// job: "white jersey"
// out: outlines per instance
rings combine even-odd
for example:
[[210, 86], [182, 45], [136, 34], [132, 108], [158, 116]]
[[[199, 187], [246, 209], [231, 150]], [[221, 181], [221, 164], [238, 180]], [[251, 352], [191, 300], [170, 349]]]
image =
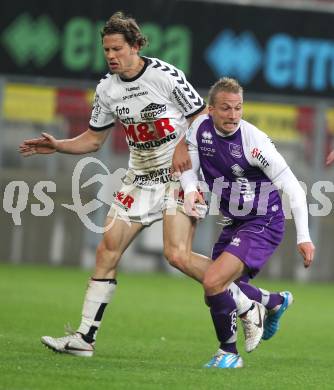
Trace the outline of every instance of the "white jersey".
[[163, 168], [167, 168], [171, 166], [173, 152], [180, 137], [184, 135], [187, 128], [187, 118], [201, 111], [205, 106], [204, 101], [187, 81], [183, 72], [171, 65], [155, 58], [149, 58], [143, 57], [145, 64], [141, 72], [132, 79], [124, 79], [116, 74], [109, 74], [97, 85], [95, 99], [89, 126], [93, 130], [97, 132], [112, 127], [118, 118], [124, 129], [130, 152], [129, 168], [139, 175]]

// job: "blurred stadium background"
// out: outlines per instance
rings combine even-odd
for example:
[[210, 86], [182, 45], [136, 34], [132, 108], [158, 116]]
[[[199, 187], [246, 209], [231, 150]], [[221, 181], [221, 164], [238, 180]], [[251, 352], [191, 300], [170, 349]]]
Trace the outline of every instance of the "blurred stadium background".
[[[0, 184], [1, 188], [0, 227], [1, 236], [0, 261], [17, 264], [26, 263], [93, 267], [95, 246], [101, 237], [86, 228], [75, 214], [63, 207], [61, 203], [72, 204], [71, 183], [72, 174], [79, 157], [60, 155], [24, 159], [17, 153], [18, 145], [25, 139], [38, 136], [42, 130], [60, 137], [72, 137], [86, 130], [96, 83], [106, 72], [99, 36], [99, 31], [107, 18], [115, 11], [121, 9], [135, 17], [151, 43], [142, 54], [167, 60], [182, 69], [190, 81], [205, 97], [209, 87], [218, 77], [226, 75], [238, 78], [246, 90], [245, 117], [270, 135], [300, 180], [305, 182], [313, 212], [310, 216], [311, 233], [317, 249], [316, 261], [312, 269], [306, 272], [296, 251], [294, 223], [287, 218], [287, 232], [283, 243], [262, 274], [268, 278], [279, 279], [326, 281], [334, 280], [333, 241], [334, 219], [332, 208], [334, 167], [325, 168], [324, 158], [332, 146], [334, 131], [334, 39], [332, 27], [334, 20], [334, 1], [327, 0], [243, 0], [227, 1], [145, 0], [145, 7], [136, 0], [95, 1], [83, 3], [78, 0], [51, 2], [26, 0], [23, 7], [20, 2], [5, 2], [2, 6], [0, 25], [0, 128], [1, 132], [0, 153]], [[162, 228], [155, 225], [143, 233], [127, 251], [120, 267], [127, 271], [160, 271], [173, 272], [162, 258]], [[111, 172], [127, 166], [128, 153], [121, 128], [116, 128], [98, 156], [108, 167]], [[16, 224], [5, 200], [5, 190], [12, 181], [25, 181], [29, 187], [27, 206], [21, 214], [21, 222]], [[55, 205], [53, 213], [47, 216], [33, 216], [30, 205], [40, 203], [33, 193], [34, 184], [42, 180], [53, 180], [56, 184], [56, 191], [49, 194]], [[220, 230], [219, 216], [209, 216], [198, 228], [194, 250], [210, 255], [211, 247]], [[99, 184], [82, 191], [86, 200], [95, 199]], [[92, 216], [96, 222], [101, 224], [109, 206], [105, 205]], [[14, 201], [12, 207], [20, 208], [20, 202]], [[324, 195], [330, 204], [326, 212]], [[86, 174], [100, 173], [92, 170]], [[316, 187], [318, 181], [324, 182]]]

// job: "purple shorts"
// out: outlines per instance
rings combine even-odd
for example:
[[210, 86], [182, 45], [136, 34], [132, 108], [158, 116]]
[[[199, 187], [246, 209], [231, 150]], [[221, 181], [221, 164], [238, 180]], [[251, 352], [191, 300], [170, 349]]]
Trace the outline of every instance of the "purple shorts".
[[284, 216], [276, 216], [269, 218], [257, 218], [247, 221], [235, 221], [230, 225], [224, 228], [218, 240], [215, 244], [212, 251], [212, 259], [215, 260], [225, 251], [230, 253], [239, 258], [247, 267], [249, 276], [253, 278], [262, 268], [281, 242], [284, 232]]

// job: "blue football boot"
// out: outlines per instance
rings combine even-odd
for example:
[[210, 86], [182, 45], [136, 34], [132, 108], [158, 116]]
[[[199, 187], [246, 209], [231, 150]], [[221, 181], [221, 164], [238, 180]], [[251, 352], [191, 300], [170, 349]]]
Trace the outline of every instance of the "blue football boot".
[[215, 355], [204, 367], [207, 368], [239, 368], [243, 367], [243, 361], [240, 355], [223, 351], [223, 350], [219, 349]]
[[289, 306], [293, 303], [293, 297], [292, 293], [288, 291], [284, 291], [279, 294], [284, 298], [283, 302], [277, 311], [275, 312], [270, 313], [270, 311], [268, 311], [268, 313], [264, 323], [264, 330], [263, 334], [262, 339], [267, 340], [274, 336], [277, 331], [278, 331], [279, 327], [279, 321], [281, 317]]

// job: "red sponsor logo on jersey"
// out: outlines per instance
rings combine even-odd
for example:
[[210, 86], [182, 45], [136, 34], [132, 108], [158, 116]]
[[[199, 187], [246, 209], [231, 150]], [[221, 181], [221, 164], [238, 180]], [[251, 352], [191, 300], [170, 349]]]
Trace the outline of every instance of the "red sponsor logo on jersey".
[[128, 209], [130, 209], [134, 201], [134, 198], [132, 196], [128, 195], [126, 195], [122, 192], [117, 192], [115, 198], [121, 203]]
[[255, 157], [256, 158], [260, 152], [261, 151], [257, 148], [253, 148], [252, 152], [251, 153], [252, 157]]
[[253, 148], [251, 152], [252, 157], [253, 157], [259, 160], [261, 164], [265, 167], [268, 167], [270, 165], [268, 161], [266, 159], [262, 154], [262, 151], [257, 148]]
[[169, 134], [175, 132], [175, 128], [170, 124], [170, 118], [162, 118], [149, 123], [128, 124], [130, 125], [122, 124], [124, 129], [128, 140], [131, 140], [135, 142], [144, 142], [157, 140], [161, 140]]

